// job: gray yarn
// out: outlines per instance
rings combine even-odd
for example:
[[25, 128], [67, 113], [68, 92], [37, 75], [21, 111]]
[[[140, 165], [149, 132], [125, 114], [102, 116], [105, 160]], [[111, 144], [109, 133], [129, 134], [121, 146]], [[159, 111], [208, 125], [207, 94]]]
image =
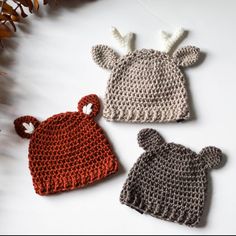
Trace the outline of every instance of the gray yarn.
[[208, 169], [218, 166], [221, 162], [222, 156], [221, 150], [215, 147], [206, 147], [198, 154], [187, 148], [181, 145], [173, 143], [166, 143], [155, 129], [144, 129], [139, 132], [138, 139], [139, 145], [147, 151], [142, 154], [136, 163], [130, 171], [120, 196], [121, 203], [129, 206], [137, 211], [151, 215], [158, 218], [191, 226], [195, 226], [199, 223], [204, 207], [207, 191], [207, 173]]
[[131, 52], [120, 58], [110, 47], [103, 45], [98, 45], [92, 48], [93, 59], [97, 64], [103, 68], [111, 70], [111, 74], [109, 79], [105, 97], [103, 116], [110, 121], [139, 122], [165, 122], [182, 120], [186, 120], [190, 118], [190, 111], [185, 78], [180, 68], [190, 66], [197, 62], [200, 52], [197, 47], [189, 46], [179, 49], [171, 56], [166, 53], [153, 50], [144, 49]]

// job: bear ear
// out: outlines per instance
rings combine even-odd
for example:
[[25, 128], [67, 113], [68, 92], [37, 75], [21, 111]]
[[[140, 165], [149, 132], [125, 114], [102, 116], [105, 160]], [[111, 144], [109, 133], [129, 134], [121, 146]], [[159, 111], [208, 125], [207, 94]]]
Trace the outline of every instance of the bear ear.
[[94, 61], [101, 67], [105, 69], [109, 69], [109, 70], [113, 69], [114, 66], [119, 57], [115, 51], [109, 47], [105, 45], [97, 45], [92, 48], [92, 56]]
[[199, 154], [201, 158], [205, 163], [206, 164], [206, 168], [210, 169], [211, 168], [217, 168], [222, 160], [222, 155], [223, 157], [222, 151], [218, 148], [211, 146], [201, 149], [203, 150], [199, 153]]
[[179, 49], [173, 54], [173, 58], [174, 58], [176, 64], [181, 67], [186, 67], [194, 65], [198, 60], [200, 55], [200, 49], [196, 47], [192, 46], [188, 46]]
[[35, 130], [40, 124], [40, 122], [35, 118], [31, 116], [24, 116], [17, 118], [14, 122], [14, 124], [16, 132], [20, 137], [30, 139]]
[[161, 136], [156, 130], [152, 129], [142, 129], [138, 134], [138, 142], [139, 146], [143, 148], [145, 150], [147, 150], [153, 146], [160, 145], [161, 145], [165, 142], [163, 138]]

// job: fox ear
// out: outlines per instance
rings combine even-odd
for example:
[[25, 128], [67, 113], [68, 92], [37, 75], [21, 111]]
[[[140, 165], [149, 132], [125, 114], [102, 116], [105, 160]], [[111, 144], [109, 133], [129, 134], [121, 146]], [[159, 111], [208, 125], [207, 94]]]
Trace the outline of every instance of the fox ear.
[[210, 169], [211, 168], [217, 168], [219, 165], [222, 159], [222, 157], [223, 155], [221, 150], [215, 147], [211, 146], [203, 148], [199, 154], [201, 158], [205, 163], [206, 164], [206, 168]]
[[112, 70], [118, 58], [118, 56], [116, 52], [112, 49], [109, 47], [105, 45], [97, 45], [92, 48], [92, 52], [93, 60], [101, 67], [105, 69], [107, 69]]
[[92, 117], [96, 117], [98, 114], [100, 110], [100, 102], [98, 96], [96, 94], [92, 94], [82, 97], [78, 104], [78, 111], [82, 114]]
[[177, 65], [181, 67], [188, 67], [193, 65], [198, 61], [200, 54], [200, 49], [196, 47], [192, 46], [188, 46], [181, 48], [176, 51], [173, 55], [173, 57]]
[[138, 140], [139, 146], [143, 148], [144, 150], [148, 150], [150, 147], [158, 145], [162, 145], [165, 141], [164, 140], [161, 136], [156, 130], [152, 129], [143, 129], [139, 132], [138, 136]]
[[31, 116], [24, 116], [17, 118], [14, 122], [14, 124], [16, 132], [20, 137], [30, 139], [36, 128], [39, 126], [40, 122], [35, 118]]

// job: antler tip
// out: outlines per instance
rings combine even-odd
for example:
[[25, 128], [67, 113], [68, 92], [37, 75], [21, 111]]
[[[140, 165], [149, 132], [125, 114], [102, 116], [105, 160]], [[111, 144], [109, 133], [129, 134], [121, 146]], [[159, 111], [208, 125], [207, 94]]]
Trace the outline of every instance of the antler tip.
[[177, 27], [173, 34], [170, 34], [165, 31], [160, 31], [160, 36], [162, 40], [163, 44], [163, 48], [164, 52], [168, 52], [167, 53], [171, 51], [171, 50], [174, 46], [183, 36], [185, 32], [185, 31], [182, 27], [178, 27], [178, 29]]
[[111, 25], [111, 30], [112, 32], [118, 29], [115, 28], [117, 27], [112, 26]]
[[112, 34], [115, 39], [119, 42], [122, 47], [126, 48], [127, 52], [128, 52], [132, 51], [131, 44], [131, 42], [133, 38], [134, 34], [130, 32], [123, 36], [121, 34], [116, 27], [112, 27]]

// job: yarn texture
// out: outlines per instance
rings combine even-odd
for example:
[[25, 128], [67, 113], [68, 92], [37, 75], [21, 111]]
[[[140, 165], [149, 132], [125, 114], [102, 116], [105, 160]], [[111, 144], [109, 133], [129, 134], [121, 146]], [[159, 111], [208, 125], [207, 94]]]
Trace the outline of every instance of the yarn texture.
[[140, 123], [145, 122], [166, 122], [190, 119], [190, 107], [186, 85], [186, 81], [181, 68], [194, 65], [199, 59], [200, 49], [193, 46], [189, 46], [179, 49], [171, 56], [167, 53], [149, 49], [136, 50], [127, 54], [120, 58], [115, 51], [106, 45], [98, 45], [92, 48], [92, 55], [95, 62], [102, 68], [111, 70], [111, 73], [105, 96], [103, 116], [110, 121], [136, 122]]
[[141, 213], [145, 213], [158, 218], [191, 226], [196, 226], [200, 221], [202, 215], [207, 194], [207, 173], [209, 169], [216, 167], [220, 164], [222, 157], [222, 153], [220, 149], [210, 146], [205, 148], [198, 154], [187, 148], [179, 144], [171, 143], [166, 143], [157, 131], [152, 129], [144, 129], [139, 132], [138, 139], [139, 145], [147, 151], [142, 154], [129, 173], [120, 196], [121, 203], [125, 204]]
[[[105, 177], [118, 171], [118, 162], [107, 139], [98, 124], [94, 121], [94, 117], [99, 113], [100, 105], [97, 95], [90, 95], [82, 98], [78, 105], [78, 112], [68, 112], [55, 115], [40, 123], [37, 119], [31, 116], [24, 116], [19, 118], [14, 121], [16, 131], [21, 137], [30, 139], [29, 150], [29, 166], [33, 181], [34, 188], [37, 194], [44, 195], [71, 190], [83, 187], [94, 182], [102, 179]], [[32, 134], [28, 133], [26, 124], [32, 124], [28, 127], [34, 126], [34, 131]]]

